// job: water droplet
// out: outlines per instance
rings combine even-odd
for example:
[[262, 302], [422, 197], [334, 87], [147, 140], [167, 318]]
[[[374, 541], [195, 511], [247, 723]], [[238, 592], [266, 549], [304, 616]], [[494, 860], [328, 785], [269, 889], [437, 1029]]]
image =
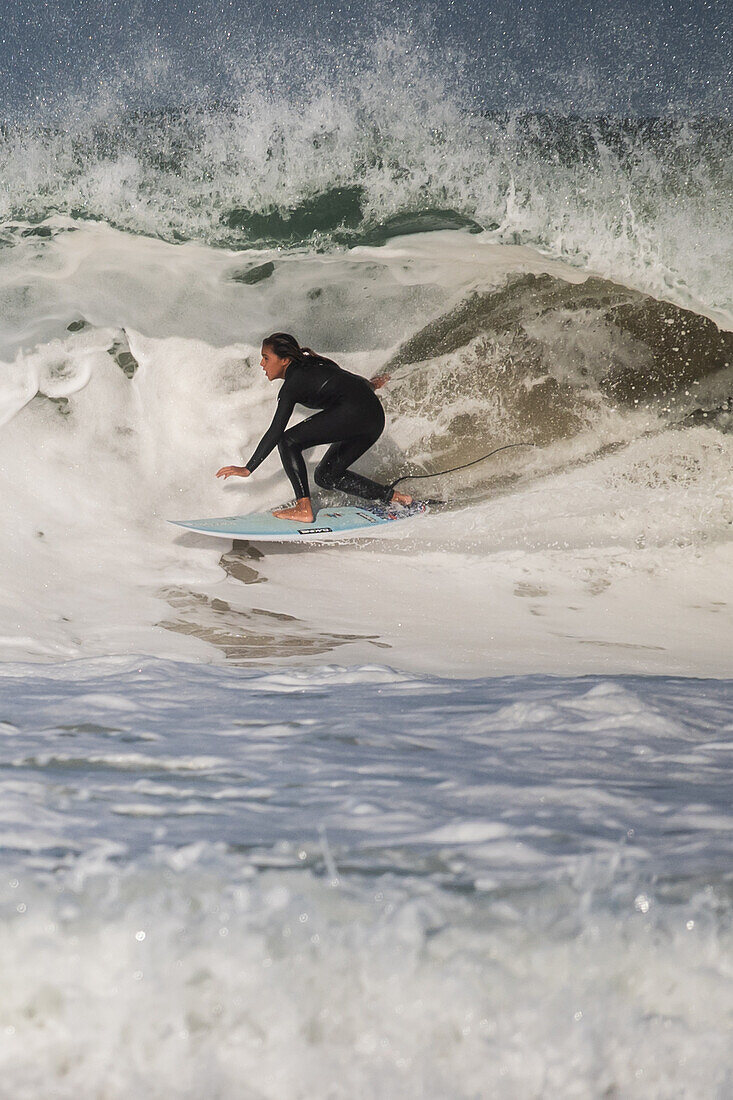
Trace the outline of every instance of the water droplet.
[[634, 901], [635, 910], [644, 914], [648, 913], [650, 908], [650, 900], [646, 894], [638, 894]]

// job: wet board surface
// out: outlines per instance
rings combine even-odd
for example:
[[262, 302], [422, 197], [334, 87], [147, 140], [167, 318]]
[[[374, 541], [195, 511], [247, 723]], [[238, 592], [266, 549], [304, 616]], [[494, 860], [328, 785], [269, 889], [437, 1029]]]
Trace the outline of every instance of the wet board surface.
[[322, 509], [318, 511], [312, 524], [303, 524], [291, 520], [277, 519], [271, 512], [246, 514], [237, 516], [169, 522], [195, 532], [221, 538], [279, 542], [313, 542], [336, 541], [344, 538], [369, 536], [385, 533], [387, 527], [396, 522], [425, 514], [429, 510], [425, 502], [415, 501], [406, 507], [374, 504], [362, 507], [353, 506]]

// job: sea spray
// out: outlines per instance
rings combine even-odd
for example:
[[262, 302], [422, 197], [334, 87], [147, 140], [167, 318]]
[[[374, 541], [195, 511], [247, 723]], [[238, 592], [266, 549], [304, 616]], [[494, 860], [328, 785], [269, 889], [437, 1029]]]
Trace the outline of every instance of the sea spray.
[[290, 247], [307, 243], [323, 248], [383, 240], [400, 233], [465, 225], [492, 231], [497, 242], [527, 244], [655, 294], [711, 308], [729, 308], [730, 207], [731, 129], [726, 117], [677, 115], [649, 119], [567, 113], [561, 108], [528, 113], [521, 98], [502, 112], [487, 109], [444, 58], [417, 50], [411, 37], [396, 33], [365, 42], [361, 63], [353, 67], [325, 53], [290, 67], [288, 80], [276, 79], [277, 67], [267, 56], [239, 68], [226, 93], [216, 96], [194, 85], [162, 103], [151, 70], [135, 67], [103, 96], [71, 92], [7, 125], [0, 138], [0, 166], [6, 182], [0, 207], [0, 221], [39, 221], [54, 211], [104, 221], [126, 230], [173, 240], [195, 240], [236, 249], [262, 243]]

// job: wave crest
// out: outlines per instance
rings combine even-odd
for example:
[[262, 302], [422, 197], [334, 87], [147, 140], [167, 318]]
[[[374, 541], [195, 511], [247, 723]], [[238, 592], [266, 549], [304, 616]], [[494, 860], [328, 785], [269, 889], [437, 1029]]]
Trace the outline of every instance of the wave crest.
[[7, 185], [0, 203], [0, 220], [41, 220], [53, 211], [100, 220], [125, 229], [170, 240], [194, 239], [234, 249], [260, 244], [285, 246], [375, 243], [403, 233], [458, 226], [490, 231], [498, 242], [529, 244], [655, 294], [713, 309], [731, 306], [727, 281], [731, 195], [729, 176], [731, 128], [725, 120], [576, 118], [516, 112], [485, 114], [472, 94], [400, 38], [373, 43], [362, 66], [347, 79], [328, 56], [312, 61], [296, 89], [271, 82], [268, 69], [251, 66], [228, 101], [202, 99], [177, 108], [131, 109], [123, 104], [69, 101], [61, 114], [6, 127], [0, 140], [0, 167]]

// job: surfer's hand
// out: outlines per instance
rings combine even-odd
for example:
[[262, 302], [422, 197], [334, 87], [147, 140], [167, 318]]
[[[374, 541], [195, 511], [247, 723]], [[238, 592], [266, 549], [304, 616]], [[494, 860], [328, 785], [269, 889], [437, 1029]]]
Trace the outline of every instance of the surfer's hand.
[[368, 381], [375, 391], [379, 389], [389, 381], [391, 376], [388, 374], [382, 374], [373, 377]]
[[250, 471], [247, 467], [229, 466], [225, 466], [218, 470], [215, 477], [226, 479], [231, 476], [239, 476], [246, 477], [250, 476]]

